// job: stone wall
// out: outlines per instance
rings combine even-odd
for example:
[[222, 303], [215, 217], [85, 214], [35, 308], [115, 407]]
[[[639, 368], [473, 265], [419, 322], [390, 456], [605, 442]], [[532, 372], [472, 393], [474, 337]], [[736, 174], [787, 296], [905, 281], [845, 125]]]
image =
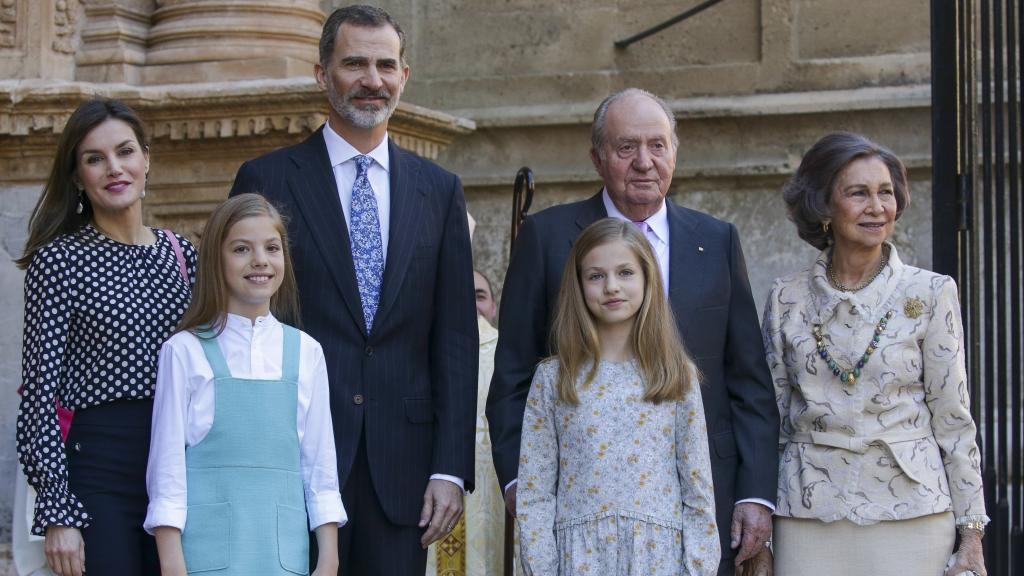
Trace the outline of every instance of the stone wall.
[[[676, 201], [737, 223], [744, 246], [756, 301], [760, 308], [774, 277], [806, 267], [816, 251], [799, 241], [786, 219], [778, 190], [808, 147], [825, 132], [838, 129], [857, 130], [889, 146], [911, 166], [913, 204], [898, 225], [896, 241], [907, 262], [930, 265], [930, 131], [929, 3], [925, 0], [726, 0], [683, 22], [619, 51], [612, 44], [698, 5], [698, 1], [573, 0], [555, 3], [537, 0], [385, 0], [381, 3], [398, 18], [409, 34], [408, 57], [413, 71], [405, 99], [474, 120], [478, 129], [443, 152], [439, 161], [463, 177], [470, 209], [479, 223], [474, 241], [477, 265], [500, 286], [507, 261], [512, 180], [519, 166], [530, 166], [536, 173], [538, 207], [584, 198], [601, 188], [588, 156], [590, 119], [599, 101], [612, 91], [636, 85], [665, 97], [677, 113], [681, 143], [672, 193]], [[322, 1], [324, 12], [346, 1]]]

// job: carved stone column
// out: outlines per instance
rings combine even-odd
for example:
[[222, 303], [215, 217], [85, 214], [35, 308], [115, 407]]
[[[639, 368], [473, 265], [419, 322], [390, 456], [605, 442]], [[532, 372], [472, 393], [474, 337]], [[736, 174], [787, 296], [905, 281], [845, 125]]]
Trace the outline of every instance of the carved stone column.
[[149, 36], [149, 48], [142, 80], [146, 84], [160, 84], [282, 78], [311, 75], [313, 63], [317, 60], [319, 38], [324, 15], [317, 0], [158, 0]]
[[140, 80], [140, 71], [146, 60], [146, 46], [151, 16], [155, 8], [156, 0], [94, 0], [86, 3], [84, 27], [81, 32], [81, 47], [76, 57], [76, 79], [84, 81], [137, 84]]

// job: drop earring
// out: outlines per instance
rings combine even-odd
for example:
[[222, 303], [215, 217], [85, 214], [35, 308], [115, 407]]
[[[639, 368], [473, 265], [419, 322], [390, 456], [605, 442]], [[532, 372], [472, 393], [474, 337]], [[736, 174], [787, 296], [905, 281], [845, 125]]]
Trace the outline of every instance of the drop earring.
[[82, 215], [84, 211], [83, 197], [82, 196], [83, 192], [80, 188], [78, 196], [78, 201], [76, 209], [76, 214]]
[[141, 198], [145, 198], [146, 194], [146, 190], [148, 187], [148, 170], [145, 175], [144, 183], [144, 187], [140, 195]]

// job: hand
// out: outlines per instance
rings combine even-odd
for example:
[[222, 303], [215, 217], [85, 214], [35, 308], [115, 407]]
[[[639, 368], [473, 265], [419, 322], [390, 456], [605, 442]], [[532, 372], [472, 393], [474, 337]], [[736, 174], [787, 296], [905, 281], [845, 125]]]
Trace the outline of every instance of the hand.
[[429, 481], [424, 496], [424, 500], [419, 527], [427, 529], [421, 538], [421, 546], [425, 549], [431, 544], [445, 536], [453, 528], [463, 511], [463, 491], [455, 483], [441, 479], [434, 479]]
[[772, 513], [766, 506], [751, 502], [742, 502], [735, 505], [731, 527], [731, 548], [735, 549], [739, 548], [735, 561], [736, 566], [759, 553], [771, 535], [772, 530], [771, 519]]
[[517, 484], [513, 484], [506, 491], [504, 495], [505, 506], [510, 515], [514, 518], [516, 517], [516, 508], [517, 504], [516, 497], [516, 492]]
[[50, 568], [58, 576], [82, 576], [84, 572], [85, 553], [84, 542], [80, 530], [72, 527], [56, 525], [51, 525], [46, 528], [44, 547], [45, 555]]
[[774, 559], [772, 553], [767, 547], [763, 547], [754, 557], [744, 563], [741, 568], [737, 571], [737, 576], [773, 576], [774, 572]]
[[966, 530], [961, 536], [960, 546], [955, 556], [956, 559], [952, 566], [946, 570], [945, 575], [950, 576], [955, 576], [967, 571], [973, 571], [982, 576], [987, 576], [987, 572], [984, 563], [982, 540], [982, 534], [975, 530]]

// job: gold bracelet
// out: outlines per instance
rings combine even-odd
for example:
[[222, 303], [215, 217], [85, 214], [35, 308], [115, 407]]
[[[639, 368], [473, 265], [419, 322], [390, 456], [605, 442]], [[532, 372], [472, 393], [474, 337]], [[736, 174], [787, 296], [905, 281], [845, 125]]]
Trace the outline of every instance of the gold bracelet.
[[958, 532], [962, 537], [967, 530], [973, 530], [979, 532], [983, 537], [985, 530], [985, 523], [978, 521], [973, 521], [964, 523], [958, 525]]

